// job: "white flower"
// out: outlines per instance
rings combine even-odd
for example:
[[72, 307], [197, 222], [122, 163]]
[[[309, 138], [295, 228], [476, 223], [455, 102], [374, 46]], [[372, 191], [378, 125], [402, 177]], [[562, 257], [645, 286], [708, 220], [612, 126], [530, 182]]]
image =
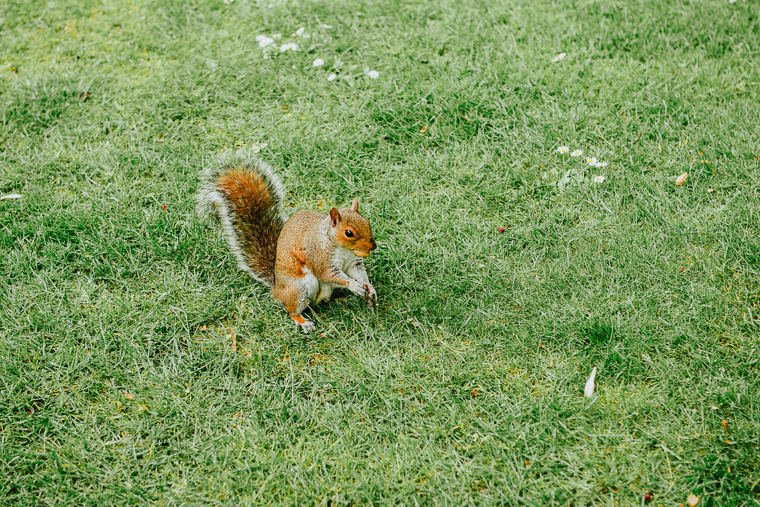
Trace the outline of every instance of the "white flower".
[[552, 59], [552, 62], [556, 63], [557, 62], [563, 59], [566, 55], [566, 53], [561, 53]]
[[282, 36], [281, 34], [276, 34], [272, 36], [274, 40], [281, 40]]
[[582, 155], [583, 154], [582, 150], [576, 150], [569, 154], [573, 157], [577, 157]]
[[337, 77], [338, 76], [334, 73], [328, 76], [328, 81], [334, 81]]
[[235, 0], [224, 0], [224, 4], [229, 4], [233, 2]]
[[608, 165], [607, 162], [596, 162], [597, 163], [593, 164], [595, 166], [593, 167], [601, 168], [605, 167]]
[[293, 43], [287, 43], [280, 46], [280, 52], [284, 52], [289, 50], [293, 51], [297, 51], [298, 49], [297, 45]]
[[594, 392], [594, 386], [595, 388], [594, 382], [596, 374], [596, 367], [594, 367], [585, 385], [584, 391], [585, 397], [592, 397]]
[[304, 27], [300, 27], [295, 33], [295, 35], [300, 37], [304, 33], [305, 29]]
[[264, 35], [257, 35], [255, 39], [258, 43], [259, 42], [264, 39], [268, 37]]
[[560, 146], [556, 151], [559, 153], [564, 154], [569, 152], [570, 151], [569, 147], [564, 146]]
[[265, 36], [265, 37], [260, 40], [259, 41], [259, 47], [264, 48], [268, 46], [274, 42], [274, 39]]
[[377, 79], [379, 76], [379, 72], [374, 70], [372, 70], [367, 73], [368, 77], [372, 78], [373, 79]]
[[590, 157], [585, 160], [588, 165], [590, 165], [594, 166], [598, 161], [597, 159], [593, 157]]
[[606, 178], [605, 177], [600, 175], [593, 178], [594, 183], [600, 183], [604, 182]]
[[314, 67], [318, 67], [324, 65], [324, 60], [320, 58], [318, 58], [314, 60], [313, 65]]

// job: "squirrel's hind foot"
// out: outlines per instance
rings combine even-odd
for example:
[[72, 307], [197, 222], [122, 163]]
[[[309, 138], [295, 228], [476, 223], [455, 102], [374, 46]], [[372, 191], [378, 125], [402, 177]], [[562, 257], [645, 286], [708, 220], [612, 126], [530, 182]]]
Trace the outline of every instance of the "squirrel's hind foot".
[[308, 334], [316, 329], [316, 325], [312, 322], [307, 320], [304, 320], [304, 322], [298, 325], [300, 328], [304, 333], [304, 334]]
[[307, 334], [315, 330], [317, 326], [312, 322], [305, 319], [299, 314], [299, 315], [290, 314], [290, 315], [304, 333]]

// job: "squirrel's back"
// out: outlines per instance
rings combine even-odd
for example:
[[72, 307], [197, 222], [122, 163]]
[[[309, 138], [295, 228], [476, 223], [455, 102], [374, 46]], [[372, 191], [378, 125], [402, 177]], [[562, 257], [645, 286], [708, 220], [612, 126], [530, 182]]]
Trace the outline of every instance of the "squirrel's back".
[[278, 238], [286, 220], [282, 212], [283, 188], [279, 178], [268, 164], [254, 155], [241, 150], [234, 154], [223, 158], [202, 172], [197, 196], [199, 213], [204, 214], [216, 214], [220, 220], [224, 234], [240, 268], [270, 287], [274, 286], [274, 271]]

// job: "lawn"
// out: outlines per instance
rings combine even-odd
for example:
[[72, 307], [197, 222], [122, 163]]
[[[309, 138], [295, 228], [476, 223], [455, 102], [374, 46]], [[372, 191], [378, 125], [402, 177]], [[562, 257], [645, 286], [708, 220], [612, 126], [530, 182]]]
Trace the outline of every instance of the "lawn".
[[[0, 195], [20, 194], [0, 204], [0, 505], [331, 505], [639, 506], [679, 506], [693, 492], [704, 506], [760, 505], [760, 14], [756, 1], [506, 1], [208, 0], [0, 0]], [[226, 151], [256, 150], [276, 167], [287, 188], [287, 211], [348, 206], [358, 196], [379, 245], [366, 264], [380, 301], [375, 310], [348, 292], [306, 313], [318, 331], [305, 337], [259, 283], [238, 270], [214, 221], [196, 216], [194, 198], [199, 172]], [[582, 396], [591, 368], [598, 368], [594, 397]], [[608, 163], [600, 168], [586, 163], [585, 156]], [[557, 149], [583, 150], [578, 158]], [[275, 41], [261, 49], [261, 34]]]

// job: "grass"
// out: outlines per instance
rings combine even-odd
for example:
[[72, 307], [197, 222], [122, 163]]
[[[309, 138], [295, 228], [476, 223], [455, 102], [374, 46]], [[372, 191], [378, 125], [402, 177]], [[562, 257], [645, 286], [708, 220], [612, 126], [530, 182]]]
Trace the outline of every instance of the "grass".
[[[0, 204], [0, 505], [641, 505], [647, 492], [655, 505], [680, 505], [692, 491], [708, 506], [760, 505], [760, 221], [760, 92], [760, 20], [753, 2], [653, 1], [526, 2], [276, 1], [55, 0], [32, 2], [0, 2], [0, 193], [24, 195]], [[217, 230], [193, 214], [198, 172], [221, 151], [266, 145], [261, 154], [278, 168], [289, 190], [288, 209], [326, 210], [359, 197], [380, 245], [367, 265], [381, 304], [374, 312], [349, 293], [311, 312], [320, 334], [304, 338], [262, 287], [238, 271]], [[279, 33], [301, 50], [264, 57], [254, 36]], [[563, 144], [610, 163], [595, 170], [555, 149]], [[584, 382], [593, 366], [598, 368], [596, 397], [582, 397]], [[303, 25], [310, 39], [289, 36]], [[684, 186], [673, 184], [682, 172], [690, 173]]]

